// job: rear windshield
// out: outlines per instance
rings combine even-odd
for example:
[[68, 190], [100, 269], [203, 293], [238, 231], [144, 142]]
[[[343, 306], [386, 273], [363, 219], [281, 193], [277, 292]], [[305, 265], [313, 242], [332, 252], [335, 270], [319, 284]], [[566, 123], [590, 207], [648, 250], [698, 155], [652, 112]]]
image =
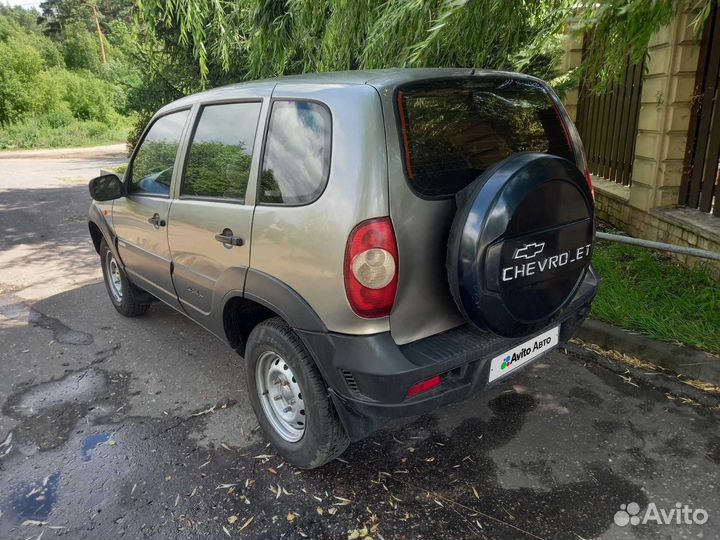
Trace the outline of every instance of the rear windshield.
[[573, 152], [561, 121], [550, 97], [543, 86], [534, 81], [501, 77], [477, 77], [448, 80], [424, 81], [400, 87], [397, 96], [399, 122], [405, 157], [405, 169], [412, 188], [421, 195], [434, 198], [451, 196], [466, 186], [488, 168], [514, 153], [530, 151], [554, 154], [574, 161]]

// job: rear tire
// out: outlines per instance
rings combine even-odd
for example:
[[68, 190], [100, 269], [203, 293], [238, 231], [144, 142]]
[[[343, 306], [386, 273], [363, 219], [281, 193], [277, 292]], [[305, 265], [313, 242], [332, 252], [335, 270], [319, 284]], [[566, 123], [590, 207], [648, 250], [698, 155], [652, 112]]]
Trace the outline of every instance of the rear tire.
[[103, 238], [100, 243], [99, 250], [104, 280], [108, 294], [113, 305], [118, 312], [126, 317], [134, 317], [147, 313], [150, 303], [140, 300], [147, 294], [129, 281], [126, 274]]
[[267, 437], [283, 458], [296, 467], [307, 469], [319, 467], [338, 457], [349, 446], [349, 439], [339, 419], [324, 382], [311, 356], [299, 338], [280, 317], [275, 317], [258, 324], [252, 331], [248, 339], [245, 356], [247, 381], [251, 404], [259, 423]]

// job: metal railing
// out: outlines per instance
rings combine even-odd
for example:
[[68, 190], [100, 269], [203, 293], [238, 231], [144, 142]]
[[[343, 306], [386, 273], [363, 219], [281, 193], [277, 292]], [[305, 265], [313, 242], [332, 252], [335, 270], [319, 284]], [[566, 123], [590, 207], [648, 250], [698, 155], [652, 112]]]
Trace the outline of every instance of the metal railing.
[[595, 238], [605, 240], [632, 245], [674, 253], [682, 255], [688, 255], [701, 258], [720, 261], [720, 252], [715, 252], [707, 250], [682, 246], [660, 242], [641, 239], [609, 233], [597, 232]]

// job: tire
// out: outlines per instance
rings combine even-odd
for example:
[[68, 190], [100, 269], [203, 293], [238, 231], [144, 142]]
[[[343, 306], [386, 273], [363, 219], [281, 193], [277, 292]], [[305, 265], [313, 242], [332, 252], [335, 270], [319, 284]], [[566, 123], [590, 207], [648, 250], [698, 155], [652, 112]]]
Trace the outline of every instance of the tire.
[[570, 304], [590, 267], [594, 234], [594, 202], [586, 177], [572, 162], [558, 156], [526, 152], [512, 155], [486, 171], [456, 197], [458, 209], [450, 229], [446, 259], [449, 288], [458, 309], [466, 320], [482, 331], [489, 331], [505, 337], [520, 337], [530, 335], [552, 324]]
[[140, 300], [148, 295], [129, 281], [125, 272], [117, 262], [104, 239], [102, 239], [99, 250], [104, 281], [110, 300], [117, 311], [122, 315], [126, 317], [135, 317], [146, 313], [151, 303]]
[[266, 436], [284, 459], [296, 467], [307, 469], [320, 467], [342, 454], [349, 444], [349, 439], [339, 419], [324, 382], [311, 356], [299, 338], [280, 317], [275, 317], [258, 324], [252, 331], [248, 339], [245, 356], [247, 381], [251, 404], [261, 427]]

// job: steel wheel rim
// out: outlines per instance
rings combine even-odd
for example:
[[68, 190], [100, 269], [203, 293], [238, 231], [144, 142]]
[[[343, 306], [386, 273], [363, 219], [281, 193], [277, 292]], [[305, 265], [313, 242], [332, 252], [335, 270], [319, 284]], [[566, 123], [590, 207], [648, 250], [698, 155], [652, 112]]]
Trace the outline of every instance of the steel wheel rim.
[[123, 297], [123, 289], [121, 276], [119, 266], [111, 252], [106, 253], [106, 279], [111, 295], [117, 302], [121, 302]]
[[257, 389], [265, 416], [278, 435], [288, 442], [297, 442], [305, 435], [306, 421], [302, 390], [291, 368], [276, 352], [266, 351], [261, 354], [257, 362], [255, 375]]

